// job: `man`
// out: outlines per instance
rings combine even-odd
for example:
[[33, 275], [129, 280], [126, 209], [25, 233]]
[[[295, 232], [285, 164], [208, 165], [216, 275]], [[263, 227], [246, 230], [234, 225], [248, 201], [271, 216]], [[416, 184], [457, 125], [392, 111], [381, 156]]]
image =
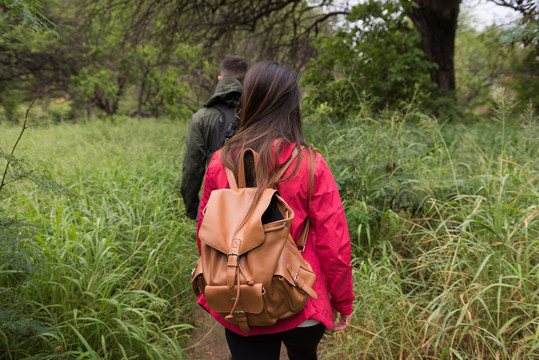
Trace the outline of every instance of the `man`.
[[248, 65], [244, 59], [238, 56], [229, 56], [222, 61], [218, 84], [214, 93], [205, 104], [203, 108], [196, 112], [191, 119], [187, 135], [181, 187], [181, 192], [184, 202], [187, 216], [192, 219], [197, 219], [199, 204], [199, 192], [203, 179], [206, 166], [215, 148], [223, 144], [226, 136], [231, 136], [229, 129], [227, 134], [222, 129], [216, 130], [216, 124], [225, 122], [225, 117], [238, 107], [242, 89], [242, 82], [247, 71]]

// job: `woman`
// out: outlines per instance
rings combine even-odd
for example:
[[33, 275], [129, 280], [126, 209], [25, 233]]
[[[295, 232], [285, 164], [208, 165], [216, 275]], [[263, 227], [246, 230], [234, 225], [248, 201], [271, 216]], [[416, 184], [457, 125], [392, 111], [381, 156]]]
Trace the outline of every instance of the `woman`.
[[[321, 155], [315, 153], [303, 140], [299, 107], [301, 99], [297, 74], [285, 65], [270, 61], [263, 61], [254, 65], [246, 74], [241, 102], [240, 129], [213, 157], [208, 167], [204, 184], [198, 224], [199, 228], [203, 217], [202, 212], [213, 190], [229, 187], [225, 167], [231, 168], [237, 177], [239, 165], [239, 156], [247, 147], [255, 150], [259, 155], [256, 171], [259, 190], [274, 186], [295, 213], [290, 232], [296, 242], [308, 217], [311, 225], [303, 256], [309, 262], [317, 276], [313, 288], [318, 295], [317, 299], [310, 298], [301, 312], [289, 318], [280, 320], [271, 327], [253, 327], [247, 337], [236, 325], [225, 321], [220, 314], [209, 309], [202, 293], [198, 301], [220, 323], [225, 326], [226, 339], [234, 360], [251, 359], [279, 359], [281, 341], [285, 344], [290, 359], [317, 359], [316, 349], [326, 329], [342, 330], [347, 327], [350, 321], [354, 296], [352, 285], [352, 267], [350, 263], [350, 241], [344, 212], [336, 184], [327, 165]], [[296, 158], [279, 181], [272, 176], [291, 158], [294, 148], [299, 153]]]

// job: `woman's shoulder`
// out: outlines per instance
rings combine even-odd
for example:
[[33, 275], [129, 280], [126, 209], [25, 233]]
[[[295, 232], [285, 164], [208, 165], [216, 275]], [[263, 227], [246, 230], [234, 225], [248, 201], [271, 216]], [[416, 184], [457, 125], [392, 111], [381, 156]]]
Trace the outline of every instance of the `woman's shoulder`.
[[[295, 149], [299, 148], [296, 143], [284, 142], [284, 141], [280, 145], [280, 147], [277, 151], [279, 155], [279, 161], [282, 163], [287, 161], [292, 155]], [[301, 155], [302, 159], [307, 158], [315, 159], [321, 156], [319, 152], [314, 148], [308, 145], [301, 145]], [[299, 152], [297, 155], [299, 158]], [[275, 147], [275, 142], [274, 145]]]
[[212, 156], [208, 164], [208, 166], [206, 172], [208, 174], [212, 174], [217, 173], [221, 171], [224, 171], [224, 166], [221, 160], [221, 150], [217, 150]]
[[310, 146], [303, 146], [302, 149], [302, 157], [308, 160], [306, 163], [310, 162], [314, 166], [314, 170], [315, 174], [320, 172], [324, 172], [329, 170], [328, 165], [322, 153], [317, 149]]

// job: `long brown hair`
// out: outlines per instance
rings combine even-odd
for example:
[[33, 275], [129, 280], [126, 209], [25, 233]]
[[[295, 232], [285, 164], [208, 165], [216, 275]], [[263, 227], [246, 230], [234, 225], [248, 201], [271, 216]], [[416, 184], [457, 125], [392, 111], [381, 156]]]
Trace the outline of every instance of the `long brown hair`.
[[[273, 175], [278, 172], [281, 167], [279, 163], [279, 153], [290, 144], [294, 144], [298, 151], [298, 160], [289, 178], [295, 175], [306, 153], [311, 171], [311, 185], [312, 187], [313, 161], [314, 157], [303, 137], [300, 109], [301, 95], [298, 83], [299, 79], [297, 74], [286, 65], [271, 61], [262, 61], [253, 65], [247, 73], [244, 82], [241, 100], [240, 125], [238, 132], [223, 147], [220, 159], [225, 166], [232, 169], [237, 178], [240, 158], [240, 154], [249, 147], [259, 153], [259, 157], [256, 169], [251, 165], [245, 168], [248, 186], [255, 186], [259, 189], [255, 202], [266, 187], [274, 187], [277, 183], [286, 179], [274, 179]], [[259, 177], [254, 182], [255, 172]], [[309, 150], [305, 152], [301, 151], [302, 147]]]

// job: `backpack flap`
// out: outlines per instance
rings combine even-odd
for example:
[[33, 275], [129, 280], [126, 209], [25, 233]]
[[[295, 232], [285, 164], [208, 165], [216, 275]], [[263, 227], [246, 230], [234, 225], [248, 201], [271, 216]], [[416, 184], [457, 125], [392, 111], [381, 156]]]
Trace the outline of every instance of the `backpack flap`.
[[248, 217], [243, 226], [241, 223], [245, 217], [256, 191], [256, 188], [241, 188], [239, 189], [224, 189], [214, 190], [211, 194], [207, 204], [199, 231], [199, 237], [203, 243], [225, 254], [233, 252], [239, 256], [259, 246], [264, 240], [265, 236], [264, 229], [261, 219], [264, 212], [269, 206], [276, 189], [266, 189], [254, 210]]

